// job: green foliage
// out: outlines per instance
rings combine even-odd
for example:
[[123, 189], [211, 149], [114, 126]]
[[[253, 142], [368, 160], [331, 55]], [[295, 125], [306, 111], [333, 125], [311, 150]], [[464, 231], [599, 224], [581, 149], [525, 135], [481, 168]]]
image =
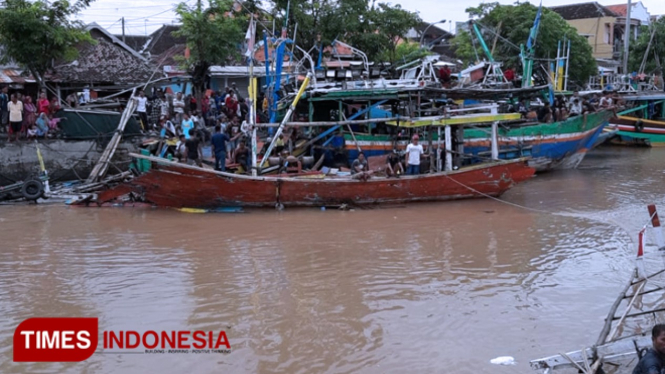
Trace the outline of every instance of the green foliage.
[[196, 5], [190, 6], [184, 2], [180, 3], [175, 10], [179, 21], [182, 25], [178, 31], [172, 32], [176, 36], [186, 38], [186, 42], [190, 52], [190, 58], [182, 62], [192, 76], [193, 83], [199, 94], [203, 89], [206, 75], [210, 66], [218, 64], [223, 65], [240, 56], [239, 46], [243, 39], [245, 30], [248, 26], [248, 19], [241, 14], [233, 13], [233, 2], [229, 0], [209, 0], [205, 8], [200, 0]]
[[[522, 3], [518, 5], [481, 4], [478, 8], [470, 8], [474, 15], [483, 14], [478, 23], [497, 32], [503, 38], [507, 39], [510, 43], [498, 38], [493, 55], [496, 60], [501, 61], [506, 65], [519, 66], [520, 62], [518, 46], [527, 42], [538, 8], [528, 3]], [[556, 58], [558, 40], [563, 42], [564, 38], [571, 40], [570, 66], [569, 71], [570, 79], [581, 85], [585, 84], [589, 76], [596, 73], [596, 64], [592, 54], [592, 49], [585, 38], [577, 34], [576, 29], [571, 26], [555, 12], [543, 8], [535, 49], [535, 58]], [[460, 32], [453, 42], [458, 58], [468, 63], [476, 62], [476, 55], [471, 38], [477, 36], [464, 32]], [[481, 27], [481, 34], [491, 50], [495, 36]], [[478, 55], [482, 60], [486, 57], [480, 48], [477, 39], [476, 42]], [[539, 61], [535, 61], [534, 71], [543, 71], [538, 66]], [[542, 63], [547, 69], [547, 62]]]
[[[397, 45], [395, 50], [394, 55], [392, 62], [398, 65], [404, 64], [424, 57], [431, 54], [431, 53], [428, 49], [420, 47], [419, 43], [413, 42], [404, 42]], [[383, 56], [381, 59], [385, 61], [390, 61], [388, 56]]]
[[94, 42], [82, 24], [76, 21], [71, 21], [70, 17], [89, 5], [90, 0], [83, 0], [71, 4], [66, 0], [51, 2], [38, 0], [33, 2], [26, 0], [4, 0], [4, 7], [0, 8], [0, 44], [4, 48], [3, 62], [13, 61], [30, 71], [39, 82], [43, 83], [43, 77], [50, 69], [54, 60], [62, 60], [71, 61], [79, 55], [75, 45], [82, 42]]
[[648, 54], [645, 66], [644, 72], [648, 74], [654, 73], [658, 74], [662, 73], [665, 62], [665, 17], [661, 17], [649, 27], [647, 26], [642, 26], [641, 32], [637, 40], [633, 42], [631, 41], [629, 57], [629, 67], [630, 71], [639, 72], [640, 67], [647, 49], [653, 31], [655, 31]]
[[[413, 27], [419, 24], [420, 20], [417, 14], [403, 9], [398, 5], [383, 3], [374, 4], [364, 0], [291, 0], [288, 12], [289, 28], [292, 32], [297, 22], [297, 30], [296, 41], [303, 49], [308, 50], [315, 45], [319, 35], [324, 46], [329, 45], [336, 39], [349, 44], [365, 53], [371, 61], [382, 59], [386, 61], [394, 61], [396, 57], [396, 51], [399, 40]], [[277, 25], [283, 25], [289, 0], [273, 0], [273, 16], [277, 21]]]

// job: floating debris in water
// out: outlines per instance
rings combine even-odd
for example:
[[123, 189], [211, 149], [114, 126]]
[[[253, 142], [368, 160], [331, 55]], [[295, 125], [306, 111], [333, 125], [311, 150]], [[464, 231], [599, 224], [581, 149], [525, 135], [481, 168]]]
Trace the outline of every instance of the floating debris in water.
[[511, 356], [501, 356], [490, 360], [490, 363], [497, 365], [516, 365], [516, 363], [515, 359]]

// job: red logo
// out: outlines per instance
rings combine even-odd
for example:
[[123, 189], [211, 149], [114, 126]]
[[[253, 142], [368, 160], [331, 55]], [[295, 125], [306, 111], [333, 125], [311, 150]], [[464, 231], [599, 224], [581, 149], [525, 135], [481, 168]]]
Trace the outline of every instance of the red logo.
[[31, 318], [24, 321], [16, 328], [13, 338], [13, 361], [18, 362], [76, 362], [85, 360], [91, 356], [97, 348], [98, 340], [98, 318]]
[[[75, 362], [87, 360], [97, 350], [99, 337], [97, 318], [30, 318], [19, 324], [15, 331], [13, 339], [13, 358], [15, 362]], [[102, 348], [101, 353], [128, 354], [197, 354], [203, 353], [226, 354], [230, 353], [231, 346], [225, 331], [157, 331], [151, 330], [143, 332], [126, 330], [122, 331], [103, 331]]]

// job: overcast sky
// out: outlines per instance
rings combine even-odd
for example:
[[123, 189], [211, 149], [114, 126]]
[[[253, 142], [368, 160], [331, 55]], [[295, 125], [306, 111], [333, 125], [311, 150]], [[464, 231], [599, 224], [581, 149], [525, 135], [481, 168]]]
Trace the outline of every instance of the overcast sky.
[[[96, 22], [113, 33], [121, 34], [121, 18], [125, 16], [125, 32], [129, 35], [143, 35], [148, 34], [165, 24], [169, 24], [175, 21], [176, 17], [173, 10], [177, 2], [171, 2], [167, 0], [97, 0], [79, 16], [85, 23]], [[418, 12], [422, 19], [428, 22], [436, 22], [444, 19], [451, 22], [438, 26], [445, 29], [454, 29], [455, 22], [468, 20], [468, 16], [464, 11], [467, 7], [479, 5], [480, 1], [470, 0], [453, 1], [449, 0], [394, 0], [389, 2], [395, 4], [400, 4], [406, 9]], [[665, 0], [641, 0], [651, 15], [660, 15], [665, 14]], [[576, 3], [571, 0], [543, 0], [543, 7]], [[598, 2], [604, 5], [610, 5], [621, 3], [613, 0], [599, 0]], [[515, 0], [498, 0], [503, 4], [513, 4]], [[189, 0], [190, 5], [196, 0]]]

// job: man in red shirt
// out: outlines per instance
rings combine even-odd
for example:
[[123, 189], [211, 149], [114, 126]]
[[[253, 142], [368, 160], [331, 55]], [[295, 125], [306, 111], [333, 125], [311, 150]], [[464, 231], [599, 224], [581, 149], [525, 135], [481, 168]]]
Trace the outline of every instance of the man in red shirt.
[[515, 74], [511, 66], [504, 71], [504, 76], [508, 82], [512, 82], [515, 78]]

